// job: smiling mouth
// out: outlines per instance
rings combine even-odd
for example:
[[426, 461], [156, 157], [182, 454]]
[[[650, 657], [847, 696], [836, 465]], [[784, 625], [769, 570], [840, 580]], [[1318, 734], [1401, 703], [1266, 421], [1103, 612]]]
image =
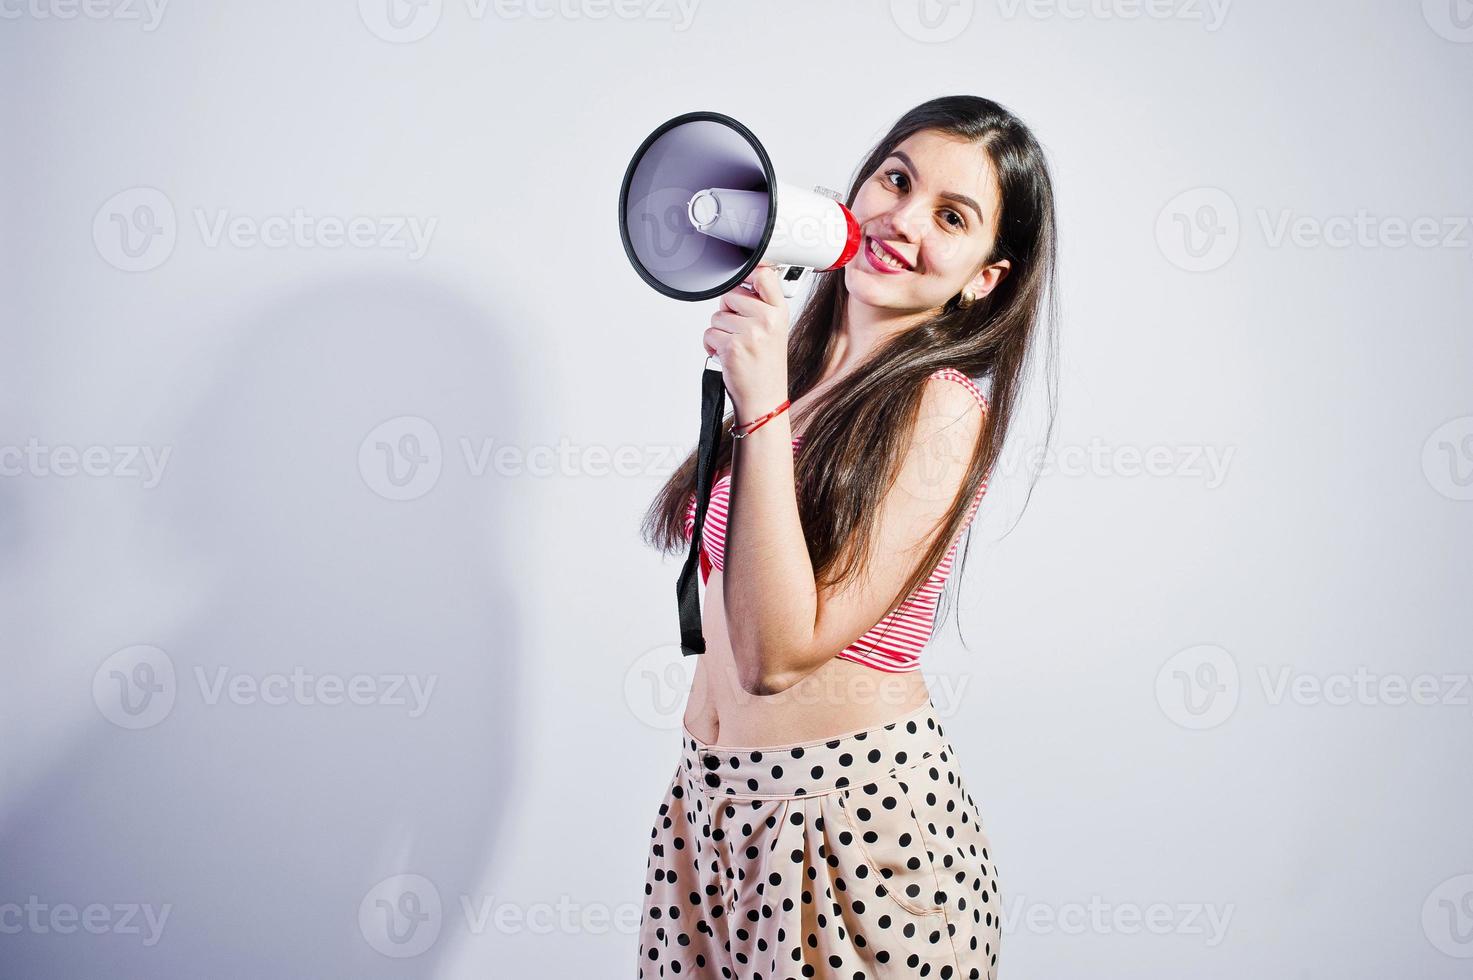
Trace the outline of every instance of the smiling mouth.
[[913, 271], [911, 266], [872, 236], [868, 236], [868, 251], [878, 262], [887, 267], [899, 271]]

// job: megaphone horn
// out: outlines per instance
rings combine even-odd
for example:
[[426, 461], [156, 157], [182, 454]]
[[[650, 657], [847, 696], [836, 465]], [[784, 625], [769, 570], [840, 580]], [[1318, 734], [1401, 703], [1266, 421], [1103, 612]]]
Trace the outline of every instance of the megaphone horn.
[[766, 149], [748, 128], [725, 114], [701, 111], [676, 116], [655, 129], [637, 149], [625, 173], [619, 199], [619, 227], [627, 257], [645, 282], [665, 295], [690, 302], [710, 298], [732, 289], [763, 261], [790, 268], [784, 278], [784, 291], [805, 267], [827, 272], [841, 268], [858, 253], [860, 226], [848, 208], [821, 190], [808, 190], [778, 180]]

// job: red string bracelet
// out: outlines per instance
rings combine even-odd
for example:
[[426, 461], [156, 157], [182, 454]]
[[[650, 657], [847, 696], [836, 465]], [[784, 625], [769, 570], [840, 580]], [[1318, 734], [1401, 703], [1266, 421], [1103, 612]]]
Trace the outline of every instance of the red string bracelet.
[[[735, 422], [729, 431], [733, 438], [738, 439], [743, 438], [787, 409], [791, 403], [790, 398], [767, 414], [749, 423], [739, 426]], [[745, 432], [738, 432], [737, 428], [744, 428]]]

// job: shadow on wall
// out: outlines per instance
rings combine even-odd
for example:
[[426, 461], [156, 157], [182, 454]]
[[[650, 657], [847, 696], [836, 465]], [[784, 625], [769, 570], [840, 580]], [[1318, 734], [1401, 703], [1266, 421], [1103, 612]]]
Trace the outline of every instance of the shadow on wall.
[[[114, 655], [96, 674], [94, 725], [10, 808], [0, 834], [1, 904], [37, 899], [41, 926], [4, 936], [0, 976], [433, 977], [461, 911], [457, 896], [474, 892], [506, 846], [499, 840], [515, 782], [518, 623], [513, 602], [518, 523], [502, 483], [471, 479], [456, 457], [458, 434], [516, 429], [517, 380], [498, 325], [438, 285], [359, 278], [318, 284], [279, 298], [239, 322], [199, 326], [234, 338], [210, 376], [189, 382], [200, 395], [157, 426], [174, 436], [168, 478], [145, 496], [134, 517], [166, 560], [112, 570], [111, 582], [146, 576], [192, 598], [136, 647]], [[55, 906], [108, 906], [106, 929], [47, 929]]]

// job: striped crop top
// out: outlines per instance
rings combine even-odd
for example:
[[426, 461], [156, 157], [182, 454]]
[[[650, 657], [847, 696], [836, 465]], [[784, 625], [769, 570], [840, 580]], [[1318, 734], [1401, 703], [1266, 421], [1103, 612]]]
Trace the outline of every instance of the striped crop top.
[[[940, 596], [952, 568], [954, 556], [962, 535], [960, 531], [950, 548], [928, 578], [894, 610], [836, 656], [843, 659], [886, 672], [897, 673], [919, 669], [920, 654], [931, 638]], [[712, 485], [699, 554], [703, 582], [708, 581], [712, 569], [723, 571], [725, 536], [730, 503], [730, 473], [723, 473]], [[986, 396], [972, 379], [954, 368], [943, 368], [930, 376], [948, 379], [964, 385], [978, 401], [985, 413], [989, 408]], [[689, 497], [685, 521], [685, 539], [689, 542], [694, 530], [696, 502], [694, 494]], [[966, 515], [963, 532], [970, 524], [987, 488], [985, 478], [977, 491]], [[792, 440], [795, 455], [802, 443], [801, 435]]]

